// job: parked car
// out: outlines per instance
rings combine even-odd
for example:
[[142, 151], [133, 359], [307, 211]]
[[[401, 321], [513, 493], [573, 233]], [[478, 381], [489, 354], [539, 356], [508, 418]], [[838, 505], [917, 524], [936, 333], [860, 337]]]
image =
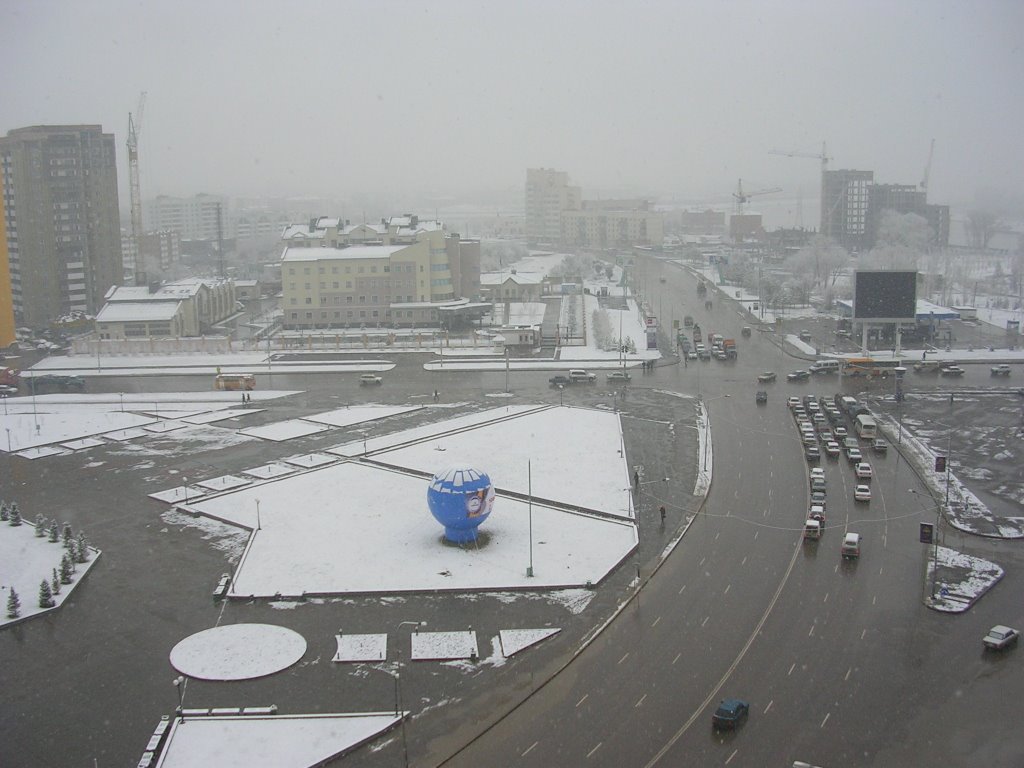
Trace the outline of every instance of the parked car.
[[860, 552], [860, 542], [861, 538], [860, 534], [854, 533], [847, 533], [844, 538], [841, 548], [841, 557], [844, 559], [854, 559], [859, 558]]
[[549, 378], [549, 384], [553, 386], [566, 386], [572, 383], [571, 379], [567, 375], [559, 374]]
[[382, 377], [372, 373], [365, 373], [360, 376], [360, 385], [378, 385], [382, 384]]
[[855, 465], [855, 474], [858, 479], [872, 479], [872, 468], [868, 462], [860, 462]]
[[759, 390], [756, 392], [755, 399], [757, 404], [766, 404], [768, 399], [767, 392], [763, 390]]
[[940, 375], [947, 377], [958, 377], [964, 375], [964, 369], [957, 365], [949, 365], [940, 369]]
[[737, 699], [726, 699], [721, 701], [714, 713], [712, 719], [713, 728], [720, 730], [734, 729], [748, 716], [749, 710], [749, 704], [745, 701]]
[[871, 496], [870, 486], [864, 484], [860, 484], [855, 487], [854, 496], [856, 502], [870, 502]]
[[1016, 644], [1019, 638], [1020, 634], [1017, 630], [1007, 626], [1001, 625], [996, 625], [990, 629], [987, 635], [983, 638], [983, 642], [986, 648], [994, 650], [1002, 650]]
[[799, 337], [801, 341], [808, 342], [811, 340], [812, 336], [811, 331], [804, 329], [799, 332]]
[[885, 440], [881, 438], [876, 438], [872, 443], [871, 447], [873, 452], [877, 454], [886, 454], [888, 446]]
[[1008, 377], [1010, 375], [1011, 369], [1008, 364], [1000, 364], [990, 368], [990, 374], [993, 376], [1004, 376]]
[[625, 371], [614, 371], [607, 374], [606, 378], [608, 382], [624, 381], [628, 381], [632, 378], [629, 373]]
[[809, 371], [805, 370], [798, 370], [787, 374], [787, 380], [792, 381], [805, 381], [810, 379], [811, 375]]

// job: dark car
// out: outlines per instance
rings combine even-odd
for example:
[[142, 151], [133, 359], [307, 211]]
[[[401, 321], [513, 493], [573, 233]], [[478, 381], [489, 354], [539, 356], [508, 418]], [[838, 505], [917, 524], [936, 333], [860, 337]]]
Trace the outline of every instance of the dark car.
[[712, 724], [715, 729], [722, 730], [735, 729], [748, 716], [749, 710], [749, 704], [745, 701], [737, 699], [724, 699], [715, 711], [712, 718]]
[[787, 380], [792, 381], [805, 381], [810, 379], [811, 375], [809, 371], [805, 370], [798, 370], [787, 374]]
[[757, 404], [763, 404], [767, 403], [768, 397], [767, 392], [763, 390], [756, 391], [755, 399]]
[[555, 375], [549, 379], [549, 384], [553, 386], [567, 386], [571, 384], [571, 379], [566, 375]]
[[815, 445], [805, 447], [805, 459], [810, 462], [815, 462], [820, 460], [821, 454], [819, 447]]

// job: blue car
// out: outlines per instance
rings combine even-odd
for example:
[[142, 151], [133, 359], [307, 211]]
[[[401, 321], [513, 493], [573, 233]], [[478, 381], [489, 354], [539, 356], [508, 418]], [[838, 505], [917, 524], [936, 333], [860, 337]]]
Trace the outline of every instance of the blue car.
[[724, 730], [735, 729], [747, 716], [749, 712], [749, 704], [745, 701], [737, 699], [724, 699], [719, 705], [713, 715], [712, 722], [713, 727], [718, 730]]

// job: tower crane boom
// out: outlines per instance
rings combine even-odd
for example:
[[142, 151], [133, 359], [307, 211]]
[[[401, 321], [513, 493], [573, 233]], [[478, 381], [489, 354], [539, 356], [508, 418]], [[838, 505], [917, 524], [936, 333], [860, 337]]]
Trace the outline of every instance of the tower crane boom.
[[133, 272], [135, 285], [145, 285], [145, 276], [140, 268], [142, 262], [140, 252], [140, 245], [143, 232], [138, 157], [138, 138], [141, 132], [142, 121], [146, 97], [144, 90], [140, 95], [135, 117], [129, 112], [127, 146], [129, 169], [131, 216], [131, 235], [134, 248], [134, 255]]

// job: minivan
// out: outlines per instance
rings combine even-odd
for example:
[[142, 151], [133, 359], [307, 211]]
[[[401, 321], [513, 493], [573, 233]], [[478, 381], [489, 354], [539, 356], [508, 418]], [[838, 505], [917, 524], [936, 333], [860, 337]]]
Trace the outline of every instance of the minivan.
[[819, 540], [821, 537], [821, 524], [818, 520], [812, 519], [807, 519], [806, 522], [803, 536], [804, 540]]
[[821, 360], [813, 363], [808, 367], [812, 374], [822, 374], [837, 373], [840, 369], [840, 364], [838, 360]]
[[854, 533], [847, 533], [844, 538], [841, 550], [842, 557], [845, 559], [851, 559], [858, 558], [860, 553], [860, 534]]

